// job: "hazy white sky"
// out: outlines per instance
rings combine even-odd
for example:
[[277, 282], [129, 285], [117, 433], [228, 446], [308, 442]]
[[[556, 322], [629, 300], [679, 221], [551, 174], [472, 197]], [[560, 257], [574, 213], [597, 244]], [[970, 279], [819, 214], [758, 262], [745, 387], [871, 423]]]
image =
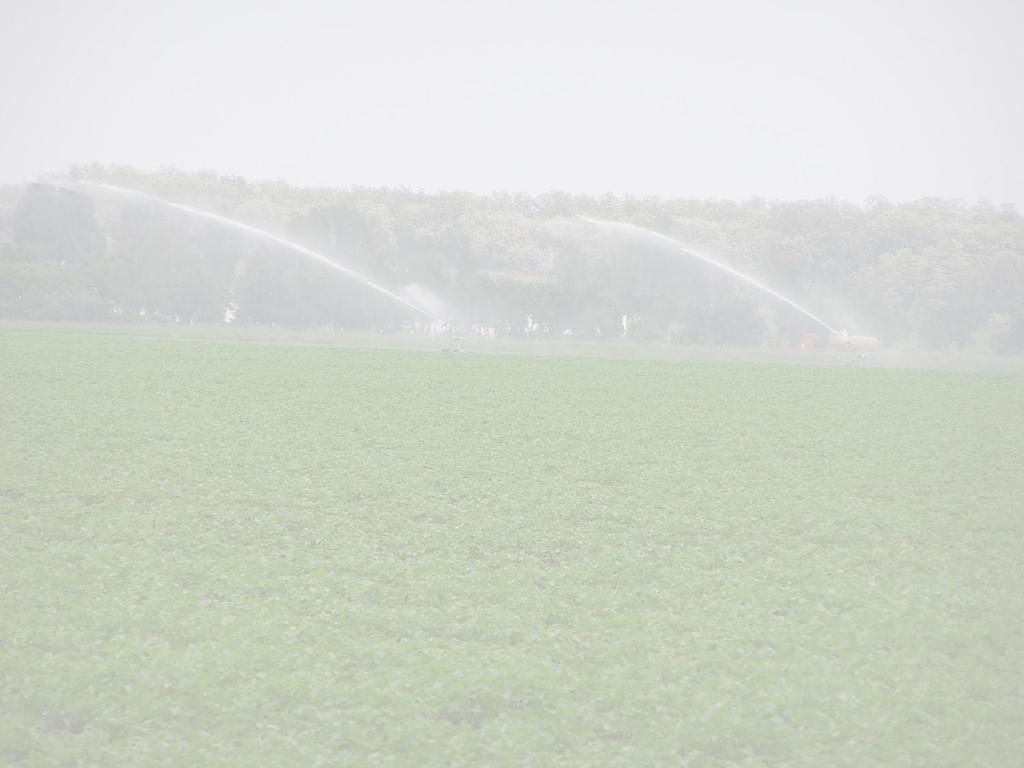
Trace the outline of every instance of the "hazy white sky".
[[609, 192], [735, 198], [863, 198], [878, 193], [896, 200], [932, 196], [1024, 204], [1024, 4], [1014, 0], [876, 2], [843, 0], [703, 0], [547, 0], [334, 1], [0, 0], [0, 182], [19, 181], [88, 161], [223, 172], [320, 186], [383, 185], [436, 189]]

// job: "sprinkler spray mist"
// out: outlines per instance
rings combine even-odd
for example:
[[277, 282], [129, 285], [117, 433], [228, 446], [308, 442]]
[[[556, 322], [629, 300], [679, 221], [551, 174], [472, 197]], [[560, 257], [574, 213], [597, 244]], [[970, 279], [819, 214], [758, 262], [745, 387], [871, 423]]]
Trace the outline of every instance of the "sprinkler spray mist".
[[103, 183], [80, 181], [82, 185], [126, 196], [149, 201], [182, 211], [191, 215], [211, 220], [283, 246], [325, 265], [341, 273], [436, 322], [445, 327], [449, 326], [448, 322], [430, 312], [421, 306], [388, 289], [356, 271], [300, 244], [270, 232], [215, 213], [183, 204], [171, 202], [142, 192]]
[[690, 247], [671, 237], [655, 231], [627, 223], [609, 221], [588, 217], [581, 217], [583, 221], [600, 227], [654, 239], [688, 255], [711, 265], [753, 286], [792, 307], [823, 327], [834, 335], [845, 335], [846, 331], [841, 331], [833, 328], [801, 305], [772, 288], [744, 273]]
[[863, 364], [867, 350], [878, 345], [878, 340], [875, 336], [852, 335], [844, 329], [838, 331], [800, 304], [767, 285], [746, 274], [703, 253], [667, 235], [635, 225], [589, 217], [580, 217], [587, 223], [606, 229], [646, 237], [658, 241], [727, 273], [738, 279], [751, 285], [795, 309], [821, 326], [829, 332], [828, 342], [834, 345], [841, 346], [853, 351], [858, 361]]

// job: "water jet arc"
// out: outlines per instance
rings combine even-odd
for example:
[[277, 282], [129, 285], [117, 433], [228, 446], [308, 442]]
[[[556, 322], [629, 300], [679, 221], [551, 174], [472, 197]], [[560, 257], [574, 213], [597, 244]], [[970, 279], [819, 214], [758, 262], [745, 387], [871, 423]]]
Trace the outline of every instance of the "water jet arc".
[[839, 334], [844, 333], [833, 328], [801, 305], [770, 287], [744, 273], [718, 261], [687, 246], [674, 238], [664, 234], [628, 223], [611, 221], [590, 217], [581, 217], [584, 221], [601, 227], [614, 229], [655, 239], [719, 269], [753, 286], [792, 307], [817, 323], [833, 334]]
[[442, 325], [447, 325], [446, 321], [434, 315], [424, 308], [393, 292], [356, 271], [306, 247], [273, 233], [215, 213], [183, 204], [172, 202], [138, 191], [98, 182], [78, 181], [82, 185], [157, 203], [243, 231], [286, 247], [333, 269]]

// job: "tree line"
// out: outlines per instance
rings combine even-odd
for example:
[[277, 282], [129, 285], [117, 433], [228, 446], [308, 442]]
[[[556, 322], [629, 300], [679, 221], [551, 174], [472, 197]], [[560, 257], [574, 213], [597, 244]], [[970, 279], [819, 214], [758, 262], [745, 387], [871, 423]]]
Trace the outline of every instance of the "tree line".
[[[790, 202], [677, 199], [607, 195], [426, 192], [402, 188], [302, 188], [211, 173], [145, 172], [130, 168], [91, 165], [74, 168], [69, 177], [117, 185], [227, 216], [284, 236], [356, 271], [463, 327], [497, 335], [546, 334], [670, 341], [685, 344], [790, 346], [821, 327], [787, 304], [642, 231], [602, 227], [590, 219], [629, 223], [673, 238], [773, 287], [834, 327], [878, 336], [885, 344], [932, 350], [976, 350], [1002, 354], [1024, 352], [1024, 218], [1011, 207], [930, 198], [898, 204], [876, 197], [861, 205], [832, 200]], [[425, 328], [425, 318], [354, 280], [280, 245], [146, 199], [125, 197], [78, 184], [37, 183], [0, 188], [0, 318], [34, 320], [267, 324], [391, 331]]]

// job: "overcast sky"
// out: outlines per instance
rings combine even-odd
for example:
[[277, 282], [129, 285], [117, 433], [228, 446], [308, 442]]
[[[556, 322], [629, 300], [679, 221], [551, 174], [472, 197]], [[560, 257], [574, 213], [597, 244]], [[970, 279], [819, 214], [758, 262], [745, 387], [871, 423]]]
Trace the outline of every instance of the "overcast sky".
[[1024, 3], [1008, 0], [946, 2], [675, 0], [342, 1], [0, 0], [0, 182], [20, 181], [89, 161], [219, 172], [319, 186], [380, 185], [433, 189], [608, 192], [706, 197], [795, 199], [833, 196], [859, 202], [876, 193], [897, 200], [934, 196], [1024, 204]]

